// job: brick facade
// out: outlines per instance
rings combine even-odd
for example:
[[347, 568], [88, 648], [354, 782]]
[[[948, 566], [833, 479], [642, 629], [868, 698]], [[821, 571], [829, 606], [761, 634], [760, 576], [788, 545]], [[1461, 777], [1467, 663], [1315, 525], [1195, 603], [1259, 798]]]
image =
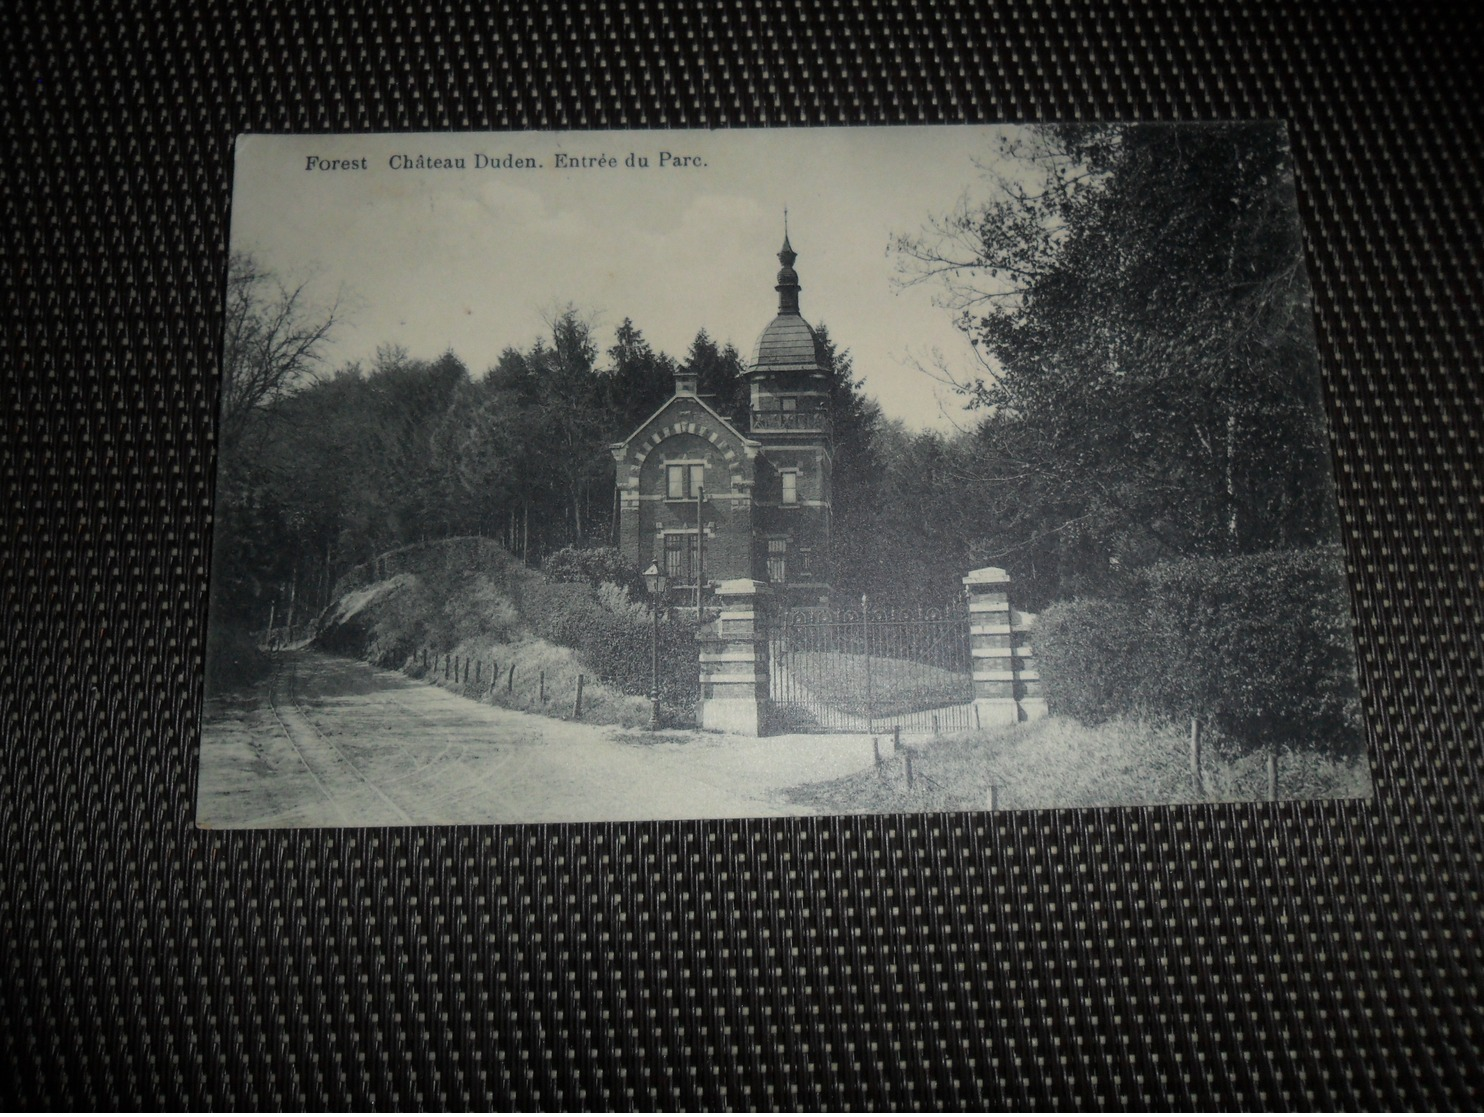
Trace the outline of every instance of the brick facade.
[[[667, 570], [667, 536], [695, 536], [698, 502], [691, 494], [696, 483], [701, 485], [700, 521], [703, 533], [699, 556], [680, 560], [687, 571], [696, 563], [705, 582], [754, 577], [752, 510], [758, 443], [745, 437], [697, 396], [678, 394], [627, 440], [613, 447], [620, 498], [619, 546], [623, 554], [642, 569], [655, 562]], [[671, 468], [685, 470], [683, 495], [672, 495]], [[676, 590], [695, 583], [693, 577], [672, 578]]]
[[[785, 237], [779, 276], [779, 312], [763, 331], [747, 368], [751, 409], [745, 432], [715, 411], [698, 393], [694, 376], [677, 374], [675, 395], [625, 441], [613, 445], [619, 501], [619, 547], [641, 570], [656, 562], [670, 579], [673, 600], [686, 600], [698, 566], [703, 584], [746, 579], [768, 584], [773, 598], [785, 603], [815, 603], [827, 596], [830, 583], [831, 460], [828, 447], [830, 370], [818, 337], [798, 313], [798, 280], [792, 269], [795, 256]], [[697, 536], [696, 482], [704, 485], [698, 549], [687, 537]]]

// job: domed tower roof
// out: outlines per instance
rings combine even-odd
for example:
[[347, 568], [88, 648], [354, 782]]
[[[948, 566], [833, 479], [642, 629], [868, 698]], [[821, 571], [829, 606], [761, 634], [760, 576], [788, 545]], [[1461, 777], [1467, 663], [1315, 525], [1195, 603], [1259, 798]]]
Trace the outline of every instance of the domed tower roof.
[[785, 230], [785, 238], [778, 256], [781, 265], [775, 290], [779, 293], [778, 313], [759, 335], [746, 371], [751, 375], [777, 372], [828, 373], [829, 367], [826, 352], [814, 330], [801, 316], [799, 306], [800, 285], [793, 265], [797, 258]]

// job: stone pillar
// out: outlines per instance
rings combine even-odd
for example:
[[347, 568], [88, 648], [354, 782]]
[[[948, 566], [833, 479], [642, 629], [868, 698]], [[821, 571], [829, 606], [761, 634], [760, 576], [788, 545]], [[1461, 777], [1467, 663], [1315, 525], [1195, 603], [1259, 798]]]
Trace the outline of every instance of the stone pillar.
[[719, 582], [715, 591], [723, 606], [714, 631], [700, 634], [700, 727], [706, 730], [761, 737], [768, 725], [769, 687], [767, 636], [763, 609], [770, 586], [748, 578]]
[[1005, 725], [1046, 715], [1046, 707], [1038, 674], [1033, 668], [1027, 630], [1030, 618], [1012, 611], [1009, 600], [1010, 579], [1004, 570], [991, 567], [973, 571], [963, 579], [968, 594], [975, 708], [981, 725]]

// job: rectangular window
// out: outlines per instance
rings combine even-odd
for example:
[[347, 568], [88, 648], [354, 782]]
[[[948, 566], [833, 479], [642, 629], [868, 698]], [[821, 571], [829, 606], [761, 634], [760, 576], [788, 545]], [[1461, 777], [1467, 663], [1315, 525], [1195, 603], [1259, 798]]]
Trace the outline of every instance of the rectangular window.
[[699, 495], [704, 484], [705, 467], [703, 463], [682, 463], [666, 465], [666, 498], [671, 500], [694, 499]]
[[697, 535], [693, 533], [668, 533], [664, 536], [665, 554], [664, 568], [666, 577], [671, 586], [695, 585], [697, 564]]
[[781, 504], [792, 505], [798, 502], [797, 482], [798, 474], [796, 470], [786, 470], [781, 472]]
[[793, 397], [781, 397], [780, 402], [781, 411], [792, 412], [797, 410], [797, 399]]
[[787, 539], [769, 539], [767, 543], [767, 563], [768, 581], [777, 584], [785, 584], [787, 577]]
[[812, 560], [813, 548], [802, 547], [798, 549], [798, 559], [799, 573], [806, 576], [813, 573]]

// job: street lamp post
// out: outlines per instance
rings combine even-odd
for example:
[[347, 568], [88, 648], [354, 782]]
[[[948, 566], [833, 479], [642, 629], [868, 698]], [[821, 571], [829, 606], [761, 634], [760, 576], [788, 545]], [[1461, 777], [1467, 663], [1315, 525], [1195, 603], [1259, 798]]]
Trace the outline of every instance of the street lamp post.
[[696, 621], [698, 630], [702, 622], [702, 588], [704, 580], [704, 538], [703, 507], [705, 500], [705, 485], [698, 485], [696, 492], [696, 515], [697, 535], [696, 558], [696, 588], [695, 593]]
[[652, 687], [650, 695], [651, 708], [650, 731], [657, 731], [660, 727], [659, 655], [658, 644], [658, 626], [661, 597], [665, 589], [666, 579], [656, 562], [643, 572], [646, 587], [652, 599]]

